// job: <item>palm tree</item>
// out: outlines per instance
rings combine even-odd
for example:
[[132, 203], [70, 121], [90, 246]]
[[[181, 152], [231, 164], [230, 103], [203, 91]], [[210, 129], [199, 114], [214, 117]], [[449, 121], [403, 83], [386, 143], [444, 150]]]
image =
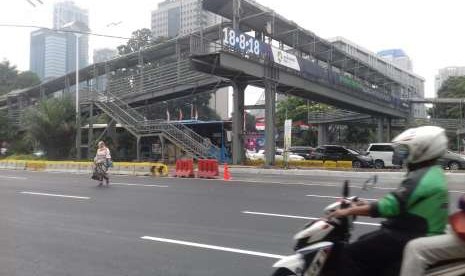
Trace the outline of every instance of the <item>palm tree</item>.
[[74, 142], [75, 122], [74, 106], [70, 97], [64, 97], [62, 98], [54, 98], [42, 101], [38, 106], [29, 109], [26, 113], [24, 119], [26, 127], [26, 132], [27, 136], [31, 142], [35, 142], [45, 151], [48, 158], [51, 159], [61, 159], [69, 157]]

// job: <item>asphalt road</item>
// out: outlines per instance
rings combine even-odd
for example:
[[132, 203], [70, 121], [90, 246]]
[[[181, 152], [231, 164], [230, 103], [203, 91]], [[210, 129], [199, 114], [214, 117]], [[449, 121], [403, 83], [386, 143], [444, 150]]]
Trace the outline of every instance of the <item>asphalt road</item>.
[[[323, 207], [332, 202], [340, 195], [341, 185], [346, 176], [317, 177], [303, 176], [276, 176], [247, 174], [233, 175], [233, 181], [116, 176], [112, 177], [112, 184], [107, 188], [99, 188], [87, 175], [0, 170], [0, 275], [45, 275], [49, 276], [78, 275], [203, 275], [271, 275], [272, 265], [280, 255], [290, 254], [293, 243], [291, 237], [310, 217], [319, 217]], [[398, 178], [382, 175], [377, 187], [360, 195], [365, 198], [377, 198], [397, 185]], [[354, 237], [377, 228], [378, 219], [360, 218], [360, 222], [369, 223], [356, 225]], [[460, 184], [462, 176], [452, 175], [450, 179], [451, 185], [451, 203], [455, 201], [465, 187]], [[358, 187], [364, 177], [351, 177], [352, 184]], [[357, 194], [362, 190], [354, 187], [351, 194]]]

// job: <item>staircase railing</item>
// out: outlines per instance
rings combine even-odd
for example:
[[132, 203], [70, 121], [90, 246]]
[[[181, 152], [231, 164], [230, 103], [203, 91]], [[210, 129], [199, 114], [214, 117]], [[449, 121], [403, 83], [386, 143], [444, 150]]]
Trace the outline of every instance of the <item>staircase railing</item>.
[[120, 123], [131, 132], [136, 135], [143, 136], [147, 136], [153, 134], [162, 134], [168, 139], [191, 155], [200, 158], [208, 158], [217, 157], [219, 152], [219, 148], [212, 144], [210, 140], [201, 136], [188, 127], [180, 123], [155, 120], [147, 120], [138, 112], [123, 101], [110, 93], [106, 93], [105, 95], [99, 94], [94, 98], [97, 106], [114, 119]]

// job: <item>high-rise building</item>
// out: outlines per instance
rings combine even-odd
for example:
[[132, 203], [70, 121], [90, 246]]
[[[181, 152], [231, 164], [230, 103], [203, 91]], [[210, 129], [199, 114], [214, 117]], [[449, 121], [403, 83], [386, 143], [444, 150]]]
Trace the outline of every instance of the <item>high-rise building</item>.
[[451, 77], [454, 77], [465, 76], [465, 66], [461, 66], [463, 67], [448, 67], [440, 69], [438, 73], [435, 78], [435, 94], [436, 96], [438, 92], [441, 87], [445, 81]]
[[[53, 27], [58, 30], [61, 29], [67, 29], [67, 25], [74, 23], [72, 29], [84, 32], [88, 31], [89, 21], [88, 11], [77, 6], [73, 1], [66, 0], [56, 3], [54, 6]], [[67, 38], [67, 51], [66, 56], [67, 64], [66, 73], [71, 72], [76, 70], [75, 59], [76, 61], [76, 37], [73, 33], [68, 33]], [[82, 68], [89, 64], [89, 40], [88, 36], [82, 35], [79, 39], [79, 67]]]
[[402, 49], [387, 49], [389, 50], [384, 50], [377, 53], [377, 55], [387, 60], [405, 70], [412, 71], [413, 71], [412, 61], [411, 60]]
[[57, 77], [66, 74], [66, 60], [65, 58], [67, 50], [67, 35], [63, 33], [59, 33], [45, 29], [40, 29], [31, 33], [30, 62], [30, 70], [38, 75], [41, 80]]
[[165, 0], [158, 5], [158, 9], [152, 12], [152, 33], [154, 38], [165, 37], [170, 38], [191, 33], [197, 30], [201, 27], [206, 27], [221, 23], [221, 17], [212, 13], [203, 10], [201, 6], [201, 0]]
[[[166, 0], [158, 4], [158, 9], [152, 12], [151, 18], [152, 20], [151, 25], [153, 38], [156, 39], [161, 37], [168, 38], [189, 34], [198, 30], [202, 27], [204, 28], [221, 23], [222, 18], [219, 16], [202, 9], [202, 0]], [[210, 107], [215, 110], [222, 119], [229, 119], [229, 114], [228, 109], [229, 103], [228, 88], [220, 89], [213, 94], [210, 103]]]
[[[42, 80], [51, 77], [57, 77], [76, 70], [76, 37], [73, 33], [67, 32], [60, 32], [60, 30], [66, 30], [68, 25], [72, 24], [72, 30], [84, 31], [88, 31], [89, 18], [87, 10], [79, 8], [71, 1], [57, 2], [54, 7], [53, 26], [54, 31], [42, 29], [31, 32], [30, 65], [30, 70], [36, 73]], [[88, 65], [88, 36], [82, 35], [79, 39], [79, 67], [82, 68]]]
[[98, 63], [107, 61], [112, 59], [116, 57], [117, 56], [117, 52], [115, 49], [107, 48], [103, 48], [99, 49], [95, 49], [93, 53], [93, 63]]
[[73, 1], [63, 1], [55, 4], [54, 6], [53, 29], [61, 29], [67, 24], [74, 21], [81, 22], [88, 26], [89, 24], [89, 20], [88, 11], [79, 7], [75, 5]]

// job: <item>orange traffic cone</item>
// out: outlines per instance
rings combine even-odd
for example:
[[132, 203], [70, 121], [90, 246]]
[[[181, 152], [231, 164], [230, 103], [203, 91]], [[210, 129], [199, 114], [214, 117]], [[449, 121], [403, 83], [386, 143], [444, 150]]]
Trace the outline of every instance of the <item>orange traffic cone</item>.
[[227, 181], [231, 180], [231, 176], [229, 171], [227, 163], [225, 163], [224, 166], [224, 180]]

